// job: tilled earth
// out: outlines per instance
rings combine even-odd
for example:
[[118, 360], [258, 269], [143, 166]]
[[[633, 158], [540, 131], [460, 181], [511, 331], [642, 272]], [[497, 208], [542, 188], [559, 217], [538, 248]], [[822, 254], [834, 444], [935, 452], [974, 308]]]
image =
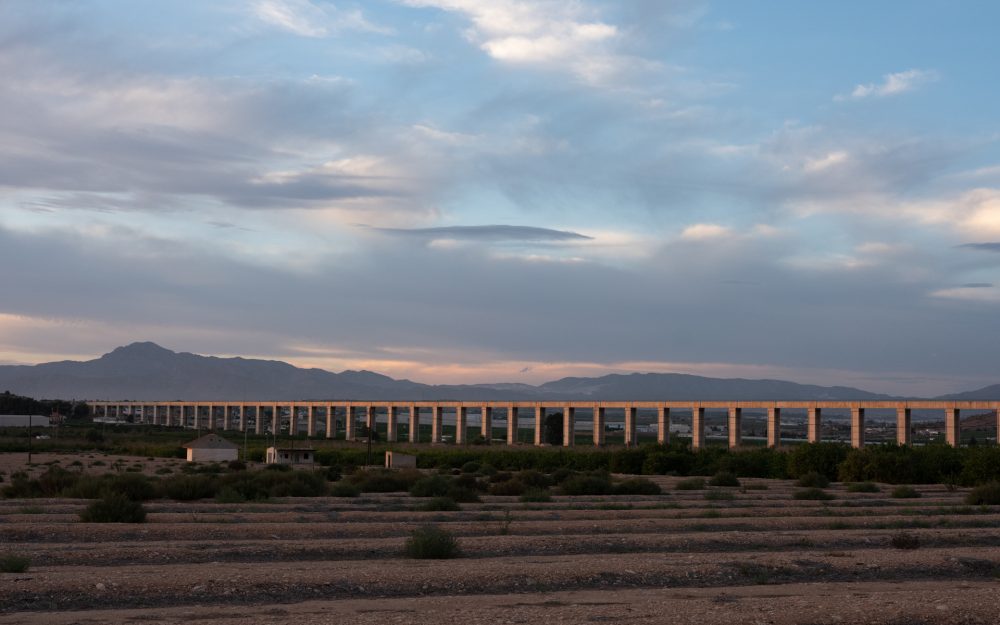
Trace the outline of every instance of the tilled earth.
[[[66, 500], [0, 500], [0, 549], [29, 557], [33, 565], [26, 573], [0, 573], [0, 623], [192, 623], [480, 623], [592, 622], [651, 623], [1000, 623], [1000, 507], [963, 506], [964, 491], [920, 486], [921, 499], [892, 499], [886, 486], [881, 493], [849, 493], [839, 484], [827, 490], [837, 497], [829, 502], [795, 501], [791, 482], [744, 479], [744, 485], [766, 485], [766, 490], [727, 488], [733, 499], [706, 499], [706, 491], [675, 491], [677, 478], [654, 478], [665, 490], [661, 496], [555, 497], [551, 503], [526, 504], [509, 497], [488, 497], [457, 512], [416, 512], [420, 500], [402, 494], [343, 498], [291, 499], [264, 504], [150, 502], [147, 524], [82, 524], [77, 517], [86, 502]], [[412, 529], [431, 522], [457, 535], [464, 556], [453, 560], [409, 560], [402, 557], [402, 545]], [[896, 549], [901, 532], [918, 548]]]

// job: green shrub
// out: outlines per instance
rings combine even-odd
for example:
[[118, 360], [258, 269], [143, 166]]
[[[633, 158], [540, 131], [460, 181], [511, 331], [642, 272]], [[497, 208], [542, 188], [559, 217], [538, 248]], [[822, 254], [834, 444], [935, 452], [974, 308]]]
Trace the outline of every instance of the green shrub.
[[510, 479], [510, 480], [498, 482], [490, 484], [488, 491], [491, 495], [504, 496], [519, 496], [528, 490], [528, 487], [518, 479]]
[[839, 466], [847, 457], [851, 449], [848, 445], [841, 443], [810, 443], [793, 446], [787, 457], [787, 469], [789, 477], [796, 478], [812, 472], [818, 473], [830, 479], [836, 479]]
[[814, 471], [803, 474], [799, 477], [794, 485], [801, 487], [822, 489], [828, 487], [830, 483], [829, 479], [824, 474]]
[[459, 511], [461, 508], [455, 500], [449, 497], [444, 496], [440, 496], [429, 499], [421, 504], [418, 509], [422, 511]]
[[482, 464], [478, 472], [481, 475], [488, 477], [493, 475], [497, 473], [497, 469], [493, 465], [489, 464]]
[[30, 568], [30, 559], [26, 557], [11, 553], [0, 555], [0, 572], [7, 573], [24, 573]]
[[965, 498], [965, 503], [972, 505], [1000, 505], [1000, 482], [991, 482], [975, 488], [968, 493]]
[[247, 466], [245, 462], [238, 460], [230, 460], [227, 465], [228, 470], [234, 472], [243, 471], [247, 470]]
[[708, 482], [709, 486], [724, 487], [738, 487], [742, 484], [734, 473], [727, 471], [720, 471], [713, 476]]
[[900, 532], [893, 534], [890, 538], [890, 544], [893, 548], [907, 550], [912, 550], [920, 547], [920, 541], [918, 536], [907, 532]]
[[629, 478], [614, 485], [613, 489], [613, 493], [617, 495], [657, 495], [661, 494], [661, 488], [655, 483], [645, 478]]
[[550, 477], [552, 483], [557, 485], [576, 474], [576, 472], [570, 469], [564, 467], [558, 469], [552, 473]]
[[232, 486], [224, 486], [215, 494], [215, 502], [220, 503], [229, 504], [242, 503], [246, 501], [246, 497], [238, 490]]
[[463, 464], [461, 468], [462, 473], [468, 473], [470, 474], [478, 472], [480, 468], [480, 463], [474, 461], [470, 461]]
[[481, 501], [477, 492], [469, 488], [457, 485], [452, 485], [447, 492], [447, 496], [457, 502], [464, 503], [477, 503]]
[[190, 501], [214, 497], [216, 490], [215, 479], [209, 476], [195, 475], [178, 475], [166, 479], [161, 482], [162, 491], [167, 498], [179, 501]]
[[559, 487], [561, 491], [564, 495], [576, 496], [589, 495], [606, 495], [614, 493], [614, 487], [609, 477], [598, 475], [588, 474], [590, 475], [578, 475], [565, 480]]
[[895, 487], [890, 494], [894, 498], [901, 498], [905, 499], [914, 498], [920, 498], [921, 494], [910, 486], [904, 485]]
[[678, 482], [675, 487], [678, 490], [703, 490], [706, 486], [705, 479], [700, 477], [693, 477]]
[[358, 471], [351, 475], [348, 479], [359, 487], [362, 492], [396, 492], [407, 491], [418, 481], [424, 477], [420, 471], [414, 470], [402, 470], [373, 469]]
[[80, 514], [81, 521], [89, 523], [144, 523], [147, 514], [141, 503], [132, 500], [120, 493], [110, 492], [100, 499], [94, 501], [85, 508]]
[[733, 492], [720, 490], [710, 490], [704, 493], [704, 497], [706, 500], [713, 501], [734, 500], [735, 496]]
[[875, 493], [880, 492], [880, 488], [873, 482], [859, 482], [857, 483], [852, 483], [847, 486], [847, 491], [854, 493]]
[[541, 472], [533, 469], [529, 469], [517, 472], [516, 479], [529, 488], [547, 488], [552, 486], [552, 481], [548, 476]]
[[108, 478], [107, 485], [107, 489], [112, 492], [120, 493], [134, 501], [145, 501], [155, 498], [157, 494], [157, 490], [151, 480], [143, 475], [134, 473], [126, 473]]
[[520, 497], [520, 501], [526, 503], [544, 503], [552, 501], [552, 496], [548, 490], [536, 489], [532, 489], [524, 492]]
[[458, 542], [452, 534], [434, 525], [427, 525], [414, 530], [405, 543], [404, 552], [405, 556], [414, 559], [448, 559], [458, 557], [460, 553]]
[[831, 500], [835, 498], [834, 496], [818, 487], [810, 487], [795, 492], [793, 498], [797, 500]]
[[769, 485], [764, 482], [754, 482], [752, 483], [748, 483], [743, 485], [743, 490], [751, 491], [764, 490], [769, 490]]
[[410, 495], [416, 497], [437, 497], [446, 495], [452, 484], [448, 478], [441, 475], [432, 475], [419, 480], [412, 485], [409, 490]]
[[342, 480], [333, 484], [330, 489], [330, 494], [335, 497], [358, 497], [361, 493], [360, 488], [356, 485], [347, 481]]

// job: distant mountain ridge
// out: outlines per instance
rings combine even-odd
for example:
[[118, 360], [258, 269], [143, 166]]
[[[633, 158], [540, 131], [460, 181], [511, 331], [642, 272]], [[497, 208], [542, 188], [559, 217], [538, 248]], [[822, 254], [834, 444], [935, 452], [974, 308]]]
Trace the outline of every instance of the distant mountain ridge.
[[[506, 383], [467, 385], [431, 385], [396, 379], [369, 371], [347, 371], [335, 373], [319, 369], [298, 368], [282, 361], [204, 356], [184, 352], [177, 353], [150, 342], [138, 342], [115, 349], [95, 360], [50, 362], [31, 366], [0, 366], [0, 389], [37, 398], [163, 401], [172, 400], [366, 400], [477, 400], [510, 401], [601, 400], [611, 401], [700, 400], [783, 400], [792, 401], [823, 400], [868, 400], [893, 399], [889, 396], [849, 387], [808, 385], [776, 380], [721, 379], [674, 373], [612, 374], [594, 378], [569, 377], [537, 385]], [[1000, 398], [1000, 384], [952, 397], [956, 399]]]

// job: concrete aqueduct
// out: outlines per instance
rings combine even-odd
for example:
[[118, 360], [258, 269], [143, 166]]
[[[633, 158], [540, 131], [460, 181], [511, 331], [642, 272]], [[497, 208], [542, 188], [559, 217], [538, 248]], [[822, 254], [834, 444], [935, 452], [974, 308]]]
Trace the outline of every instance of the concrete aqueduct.
[[283, 423], [282, 410], [288, 408], [288, 431], [298, 433], [304, 415], [308, 437], [317, 436], [317, 419], [325, 417], [324, 437], [333, 438], [342, 429], [348, 441], [356, 437], [359, 412], [368, 428], [374, 427], [379, 409], [385, 413], [387, 440], [397, 441], [400, 412], [405, 409], [408, 415], [409, 442], [416, 442], [422, 415], [428, 411], [431, 418], [431, 443], [442, 443], [444, 411], [452, 411], [456, 425], [455, 444], [466, 444], [469, 411], [479, 412], [480, 434], [487, 440], [492, 439], [494, 411], [504, 411], [507, 424], [506, 440], [509, 445], [517, 442], [519, 415], [533, 412], [534, 445], [542, 445], [546, 411], [552, 409], [563, 412], [563, 445], [574, 445], [578, 411], [590, 411], [593, 425], [593, 446], [605, 444], [605, 412], [615, 409], [624, 411], [624, 439], [626, 445], [635, 445], [637, 440], [636, 422], [638, 409], [657, 410], [657, 438], [660, 443], [668, 443], [671, 411], [689, 411], [692, 416], [692, 447], [699, 448], [705, 444], [705, 409], [728, 411], [728, 446], [740, 447], [742, 413], [747, 409], [767, 411], [767, 445], [773, 447], [781, 444], [781, 416], [783, 411], [800, 410], [807, 414], [807, 439], [812, 443], [820, 440], [823, 410], [849, 410], [851, 414], [851, 444], [858, 448], [865, 444], [865, 410], [896, 410], [897, 442], [905, 445], [911, 442], [911, 411], [916, 410], [944, 411], [946, 441], [955, 447], [960, 442], [960, 414], [961, 410], [994, 411], [1000, 434], [1000, 401], [813, 401], [690, 401], [684, 402], [642, 401], [609, 402], [557, 401], [553, 402], [349, 401], [255, 402], [235, 401], [107, 402], [88, 402], [92, 414], [119, 418], [128, 415], [153, 424], [182, 426], [196, 428], [248, 431], [252, 417], [254, 433], [279, 432]]

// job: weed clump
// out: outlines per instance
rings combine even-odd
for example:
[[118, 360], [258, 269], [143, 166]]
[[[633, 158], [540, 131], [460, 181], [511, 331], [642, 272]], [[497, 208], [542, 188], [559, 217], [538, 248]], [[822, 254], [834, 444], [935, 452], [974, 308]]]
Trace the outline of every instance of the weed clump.
[[796, 486], [807, 488], [813, 488], [822, 489], [829, 486], [829, 479], [824, 475], [818, 472], [812, 471], [801, 475], [796, 482]]
[[965, 502], [970, 505], [1000, 505], [1000, 482], [995, 481], [976, 487], [966, 495]]
[[815, 500], [824, 501], [831, 500], [835, 498], [832, 494], [828, 493], [822, 489], [817, 487], [812, 487], [796, 491], [793, 496], [794, 499], [799, 500]]
[[452, 498], [444, 496], [434, 497], [423, 502], [418, 508], [418, 510], [431, 512], [438, 511], [457, 511], [461, 510], [460, 505]]
[[727, 471], [718, 471], [708, 482], [709, 486], [722, 487], [738, 487], [742, 484], [734, 473]]
[[898, 532], [890, 537], [890, 545], [894, 548], [904, 550], [912, 550], [920, 547], [920, 541], [917, 535], [904, 532]]
[[524, 503], [546, 503], [552, 501], [552, 497], [548, 490], [540, 489], [532, 489], [524, 492], [520, 497], [520, 501]]
[[0, 555], [0, 572], [7, 573], [24, 573], [30, 568], [30, 559], [26, 557], [11, 553]]
[[894, 498], [908, 499], [915, 498], [920, 498], [921, 494], [910, 486], [903, 485], [895, 487], [890, 495]]
[[675, 488], [678, 490], [704, 490], [706, 486], [704, 478], [698, 477], [693, 477], [678, 482]]
[[661, 494], [661, 488], [655, 483], [645, 478], [631, 478], [622, 481], [614, 485], [613, 490], [614, 494], [623, 495], [657, 495]]
[[881, 491], [875, 483], [868, 481], [864, 482], [854, 483], [847, 485], [847, 491], [854, 493], [876, 493]]
[[88, 523], [144, 523], [146, 518], [146, 512], [141, 503], [130, 499], [125, 494], [114, 492], [109, 492], [100, 499], [93, 501], [80, 515], [81, 521]]
[[405, 543], [404, 552], [406, 557], [416, 559], [448, 559], [458, 557], [460, 553], [458, 542], [452, 534], [435, 525], [428, 525], [415, 529]]

